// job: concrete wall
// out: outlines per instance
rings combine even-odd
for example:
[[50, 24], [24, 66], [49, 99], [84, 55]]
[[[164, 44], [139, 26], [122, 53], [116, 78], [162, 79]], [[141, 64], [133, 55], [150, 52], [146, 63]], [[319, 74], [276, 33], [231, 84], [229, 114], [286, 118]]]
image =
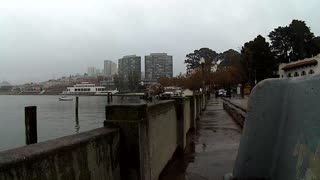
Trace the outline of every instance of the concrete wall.
[[118, 160], [119, 154], [119, 135], [118, 130], [103, 128], [98, 129], [78, 134], [44, 142], [6, 151], [0, 153], [0, 179], [3, 180], [57, 180], [120, 180], [120, 172]]
[[185, 138], [187, 134], [191, 127], [192, 122], [191, 121], [191, 113], [190, 98], [185, 98], [184, 105], [184, 123], [185, 121], [184, 126], [184, 132]]
[[[120, 128], [121, 143], [120, 146], [120, 166], [122, 178], [124, 180], [138, 179], [147, 180], [157, 180], [160, 174], [172, 157], [178, 147], [183, 150], [186, 145], [186, 136], [192, 124], [195, 124], [191, 117], [191, 109], [190, 98], [182, 98], [174, 98], [174, 100], [162, 101], [156, 103], [148, 104], [110, 105], [106, 107], [106, 117], [105, 126], [113, 127], [115, 126]], [[197, 105], [200, 110], [200, 103]]]
[[147, 115], [149, 123], [148, 122], [149, 132], [149, 150], [150, 154], [151, 180], [157, 180], [160, 174], [166, 165], [172, 157], [177, 147], [177, 121], [176, 112], [174, 106], [174, 102], [170, 102], [160, 103], [148, 106], [148, 115]]
[[234, 176], [240, 178], [250, 178], [265, 177], [271, 179], [288, 179], [292, 180], [313, 179], [320, 179], [320, 131], [319, 110], [318, 106], [320, 97], [320, 75], [315, 76], [286, 79], [281, 79], [265, 80], [257, 85], [250, 96], [247, 113], [246, 121], [234, 170]]
[[196, 129], [197, 111], [196, 113], [197, 106], [196, 108], [196, 100], [195, 96], [188, 96], [188, 97], [190, 101], [190, 129], [194, 129], [192, 130]]
[[223, 108], [233, 119], [241, 128], [243, 128], [246, 116], [246, 111], [245, 111], [242, 109], [231, 103], [231, 102], [226, 99], [224, 99], [223, 106]]

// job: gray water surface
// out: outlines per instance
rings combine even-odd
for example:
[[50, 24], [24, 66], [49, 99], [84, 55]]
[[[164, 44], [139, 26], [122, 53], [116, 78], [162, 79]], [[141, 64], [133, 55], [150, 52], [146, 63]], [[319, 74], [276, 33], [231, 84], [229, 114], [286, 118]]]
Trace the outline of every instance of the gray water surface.
[[[37, 106], [38, 126], [38, 142], [44, 141], [73, 134], [90, 130], [97, 128], [103, 127], [103, 122], [105, 118], [105, 107], [108, 103], [106, 96], [79, 96], [79, 115], [78, 120], [75, 115], [75, 97], [73, 101], [60, 101], [57, 99], [61, 96], [44, 96], [40, 95], [32, 96], [20, 96], [0, 95], [0, 151], [22, 146], [25, 146], [25, 127], [24, 106]], [[142, 103], [143, 101], [137, 98], [127, 98], [113, 97], [113, 103]]]

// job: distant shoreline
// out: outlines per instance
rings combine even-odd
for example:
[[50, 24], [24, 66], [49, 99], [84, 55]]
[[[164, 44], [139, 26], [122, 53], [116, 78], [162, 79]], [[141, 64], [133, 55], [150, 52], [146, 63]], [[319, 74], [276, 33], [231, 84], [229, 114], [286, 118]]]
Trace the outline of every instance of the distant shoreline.
[[[47, 94], [31, 93], [26, 93], [28, 92], [23, 93], [19, 94], [21, 93], [4, 92], [0, 92], [0, 95], [18, 96], [24, 96], [22, 95], [31, 96], [109, 96], [106, 94], [75, 94], [69, 94], [53, 93]], [[128, 93], [124, 94], [114, 94], [111, 96], [127, 96], [125, 97], [134, 96], [144, 96], [140, 93], [141, 94], [133, 93]]]

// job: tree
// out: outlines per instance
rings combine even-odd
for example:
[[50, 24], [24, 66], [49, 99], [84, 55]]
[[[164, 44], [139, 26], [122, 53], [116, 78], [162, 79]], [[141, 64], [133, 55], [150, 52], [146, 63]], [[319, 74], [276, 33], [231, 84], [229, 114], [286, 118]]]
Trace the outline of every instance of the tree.
[[289, 57], [290, 53], [292, 50], [293, 42], [292, 44], [290, 33], [290, 29], [288, 26], [284, 27], [279, 26], [278, 28], [277, 28], [268, 35], [271, 41], [271, 49], [275, 55], [276, 59], [277, 59], [278, 63], [288, 63], [289, 61]]
[[232, 49], [230, 49], [220, 54], [219, 55], [218, 60], [221, 61], [217, 67], [218, 70], [221, 70], [227, 67], [234, 66], [239, 66], [239, 65], [241, 62], [242, 57], [240, 53]]
[[271, 41], [271, 46], [273, 54], [274, 53], [278, 63], [287, 63], [291, 61], [294, 61], [310, 57], [320, 53], [320, 47], [317, 46], [318, 38], [315, 38], [314, 35], [304, 21], [298, 20], [293, 20], [289, 26], [281, 27], [281, 26], [275, 29], [268, 35]]
[[307, 27], [306, 23], [303, 21], [295, 20], [294, 19], [290, 25], [289, 24], [291, 40], [293, 44], [292, 48], [292, 52], [291, 57], [294, 61], [308, 57], [312, 56], [309, 53], [308, 55], [308, 50], [307, 48], [310, 43], [314, 37], [314, 34], [311, 32], [309, 27]]
[[275, 72], [277, 68], [277, 63], [276, 63], [272, 52], [270, 48], [269, 43], [266, 42], [265, 38], [260, 35], [259, 35], [252, 41], [245, 43], [243, 47], [242, 48], [241, 53], [243, 57], [243, 65], [248, 78], [248, 80], [252, 87], [255, 85], [255, 81], [259, 82], [260, 81], [267, 78], [274, 77], [275, 75], [274, 71]]
[[205, 70], [208, 72], [210, 72], [212, 66], [216, 64], [216, 62], [215, 60], [218, 54], [214, 51], [208, 48], [202, 48], [198, 50], [196, 50], [192, 53], [187, 54], [186, 57], [185, 62], [183, 63], [187, 64], [187, 72], [189, 73], [197, 68], [199, 68], [200, 64], [200, 59], [202, 56], [205, 60]]

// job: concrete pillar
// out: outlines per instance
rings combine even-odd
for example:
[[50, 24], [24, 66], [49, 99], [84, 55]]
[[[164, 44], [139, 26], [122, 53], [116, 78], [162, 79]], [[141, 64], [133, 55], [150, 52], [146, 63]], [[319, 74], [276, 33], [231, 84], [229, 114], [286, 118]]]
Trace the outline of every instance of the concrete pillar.
[[206, 102], [207, 98], [206, 100], [206, 94], [204, 93], [201, 95], [202, 99], [202, 110], [206, 110]]
[[185, 114], [184, 110], [185, 102], [185, 98], [183, 97], [174, 97], [171, 99], [175, 100], [175, 105], [177, 117], [177, 142], [178, 148], [182, 149], [183, 151], [186, 146], [186, 133], [188, 132], [185, 132]]
[[202, 99], [201, 94], [198, 94], [197, 96], [198, 100], [199, 107], [198, 107], [199, 109], [199, 113], [201, 116], [202, 112], [202, 107], [203, 103], [202, 105]]
[[139, 105], [108, 105], [105, 110], [106, 114], [106, 119], [104, 123], [105, 127], [120, 127], [120, 164], [121, 178], [124, 180], [147, 180], [151, 179], [150, 176], [150, 161], [148, 135], [147, 104], [143, 104]]
[[196, 118], [199, 119], [200, 117], [201, 110], [200, 103], [200, 99], [198, 94], [195, 95], [196, 109]]
[[190, 128], [191, 130], [195, 130], [196, 128], [196, 121], [197, 117], [196, 106], [196, 98], [193, 94], [193, 96], [188, 96], [190, 99], [190, 117], [191, 119], [190, 124]]

